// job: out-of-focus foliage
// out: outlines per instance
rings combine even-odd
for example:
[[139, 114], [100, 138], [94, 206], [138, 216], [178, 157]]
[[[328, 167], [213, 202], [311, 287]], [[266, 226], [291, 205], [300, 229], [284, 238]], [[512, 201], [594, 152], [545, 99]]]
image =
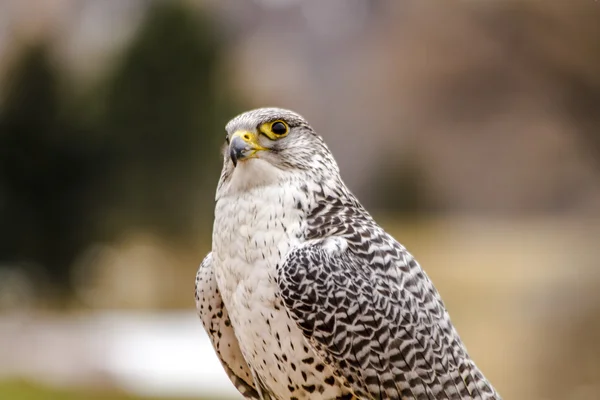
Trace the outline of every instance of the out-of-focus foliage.
[[[545, 5], [524, 1], [494, 5], [487, 14], [483, 14], [482, 21], [486, 27], [484, 31], [510, 50], [508, 62], [491, 64], [485, 69], [472, 68], [451, 84], [455, 90], [449, 92], [451, 96], [461, 95], [472, 100], [464, 104], [459, 103], [448, 111], [473, 111], [494, 112], [514, 99], [514, 84], [501, 79], [510, 63], [520, 64], [534, 73], [541, 86], [553, 91], [562, 114], [580, 136], [583, 145], [596, 154], [595, 160], [600, 162], [600, 114], [597, 109], [600, 104], [600, 69], [595, 67], [600, 63], [600, 25], [596, 23], [600, 15], [597, 2], [557, 2]], [[481, 101], [484, 92], [495, 95]], [[474, 85], [474, 77], [478, 77], [478, 85]]]
[[39, 265], [43, 268], [50, 283], [62, 288], [68, 287], [70, 266], [73, 258], [91, 237], [93, 227], [87, 217], [89, 204], [88, 195], [98, 181], [98, 173], [104, 161], [98, 159], [97, 149], [89, 146], [83, 130], [77, 126], [74, 117], [65, 112], [60, 94], [60, 70], [52, 61], [47, 45], [41, 44], [26, 49], [10, 71], [6, 80], [8, 86], [0, 115], [0, 227], [0, 256], [3, 262]]
[[224, 137], [218, 134], [233, 111], [230, 106], [232, 99], [217, 68], [222, 44], [218, 41], [213, 28], [207, 19], [201, 19], [175, 3], [159, 2], [149, 12], [146, 20], [106, 85], [105, 106], [101, 127], [111, 163], [105, 182], [106, 192], [116, 195], [117, 213], [111, 221], [119, 231], [125, 223], [170, 233], [189, 233], [190, 216], [201, 210], [206, 218], [212, 215], [208, 203], [214, 196], [214, 185], [220, 164], [219, 154], [216, 150]]
[[218, 71], [222, 43], [217, 40], [212, 25], [197, 13], [192, 13], [178, 2], [158, 2], [149, 9], [137, 33], [104, 81], [82, 96], [86, 102], [82, 104], [72, 97], [65, 71], [53, 60], [51, 43], [36, 44], [24, 50], [7, 74], [7, 84], [0, 114], [0, 226], [10, 229], [0, 229], [0, 263], [10, 266], [33, 265], [33, 273], [56, 289], [70, 291], [70, 270], [77, 255], [95, 240], [113, 240], [129, 229], [140, 229], [173, 238], [193, 230], [198, 220], [209, 221], [215, 182], [219, 166], [218, 141], [223, 140], [219, 134], [235, 103]]
[[401, 214], [406, 215], [417, 215], [435, 210], [436, 206], [430, 189], [427, 185], [429, 181], [424, 172], [422, 161], [417, 159], [409, 154], [409, 152], [404, 152], [400, 157], [393, 154], [383, 158], [382, 165], [379, 170], [380, 172], [373, 180], [374, 191], [387, 194], [377, 198], [377, 209], [381, 211]]

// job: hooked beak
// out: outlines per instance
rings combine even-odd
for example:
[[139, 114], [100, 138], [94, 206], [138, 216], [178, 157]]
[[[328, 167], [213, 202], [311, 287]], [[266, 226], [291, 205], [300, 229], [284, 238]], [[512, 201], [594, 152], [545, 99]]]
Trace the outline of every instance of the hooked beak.
[[230, 137], [229, 152], [230, 157], [235, 167], [237, 166], [238, 161], [242, 161], [254, 157], [257, 152], [263, 150], [267, 150], [267, 148], [262, 147], [258, 142], [258, 134], [248, 131], [237, 131]]

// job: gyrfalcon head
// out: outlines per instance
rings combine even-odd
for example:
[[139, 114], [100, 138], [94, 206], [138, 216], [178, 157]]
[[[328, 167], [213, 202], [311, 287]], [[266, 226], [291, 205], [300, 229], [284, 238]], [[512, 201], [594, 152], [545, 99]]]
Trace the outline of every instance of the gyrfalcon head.
[[255, 186], [268, 184], [293, 178], [307, 180], [319, 181], [337, 176], [339, 172], [337, 165], [325, 143], [302, 116], [292, 111], [278, 108], [260, 108], [243, 113], [232, 119], [226, 126], [226, 143], [223, 149], [223, 159], [224, 163], [218, 191], [225, 190], [246, 190]]

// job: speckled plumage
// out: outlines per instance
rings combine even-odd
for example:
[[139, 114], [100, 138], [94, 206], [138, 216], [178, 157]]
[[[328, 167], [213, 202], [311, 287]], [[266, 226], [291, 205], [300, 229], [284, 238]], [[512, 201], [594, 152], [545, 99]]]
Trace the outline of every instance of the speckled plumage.
[[[297, 399], [497, 399], [501, 398], [469, 357], [434, 286], [414, 258], [376, 223], [342, 182], [337, 165], [325, 143], [300, 116], [290, 111], [272, 108], [251, 111], [234, 118], [226, 127], [228, 140], [237, 135], [236, 142], [225, 147], [223, 171], [217, 189], [212, 251], [201, 264], [196, 280], [196, 305], [205, 328], [228, 375], [241, 394], [248, 398]], [[276, 137], [262, 125], [277, 120], [284, 121], [289, 127], [287, 136]], [[244, 147], [236, 132], [252, 132], [243, 140], [262, 149], [255, 154]], [[235, 167], [232, 160], [237, 161], [230, 148], [236, 147], [241, 160]]]

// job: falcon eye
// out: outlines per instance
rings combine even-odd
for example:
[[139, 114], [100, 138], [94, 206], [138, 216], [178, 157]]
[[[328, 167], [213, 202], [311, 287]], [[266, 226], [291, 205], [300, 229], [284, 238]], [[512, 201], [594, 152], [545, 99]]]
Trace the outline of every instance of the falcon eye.
[[289, 131], [289, 127], [285, 121], [281, 120], [277, 120], [270, 122], [266, 122], [260, 125], [258, 128], [259, 131], [273, 141], [278, 140], [288, 135]]
[[272, 123], [271, 128], [271, 132], [276, 135], [279, 136], [285, 135], [288, 131], [288, 127], [287, 126], [284, 122], [280, 121], [276, 121]]

